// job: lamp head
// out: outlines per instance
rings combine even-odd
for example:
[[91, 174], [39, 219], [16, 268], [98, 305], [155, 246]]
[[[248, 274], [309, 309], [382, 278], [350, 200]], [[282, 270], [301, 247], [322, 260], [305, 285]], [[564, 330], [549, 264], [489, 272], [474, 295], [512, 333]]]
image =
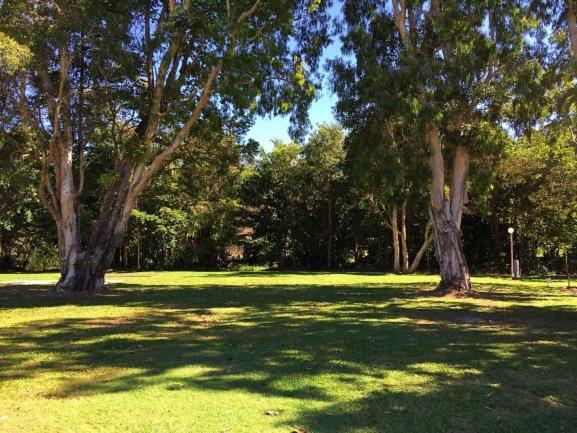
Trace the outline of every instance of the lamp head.
[[514, 229], [513, 227], [509, 227], [508, 229], [508, 233], [511, 234], [513, 234], [515, 230]]

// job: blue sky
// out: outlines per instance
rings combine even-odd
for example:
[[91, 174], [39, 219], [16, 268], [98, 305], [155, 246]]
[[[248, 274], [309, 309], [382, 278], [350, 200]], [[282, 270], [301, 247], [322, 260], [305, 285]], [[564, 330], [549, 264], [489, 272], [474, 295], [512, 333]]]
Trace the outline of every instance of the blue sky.
[[[333, 108], [337, 101], [337, 97], [331, 90], [329, 85], [327, 73], [324, 69], [327, 60], [335, 58], [340, 56], [340, 40], [335, 40], [324, 51], [321, 61], [321, 65], [325, 76], [323, 80], [322, 90], [319, 93], [318, 98], [311, 106], [309, 110], [309, 118], [313, 128], [320, 123], [331, 123], [336, 121], [333, 112]], [[289, 142], [290, 138], [288, 132], [290, 121], [288, 117], [278, 116], [271, 117], [270, 116], [257, 118], [254, 125], [247, 133], [246, 138], [251, 138], [259, 142], [264, 149], [268, 151], [272, 148], [271, 140], [278, 139]], [[332, 15], [340, 13], [340, 2], [336, 2], [331, 13]]]
[[[247, 133], [246, 138], [252, 138], [259, 142], [264, 149], [268, 151], [272, 148], [271, 140], [278, 139], [289, 142], [290, 138], [288, 132], [290, 121], [288, 117], [275, 116], [273, 117], [258, 117], [251, 129]], [[335, 121], [332, 109], [337, 101], [336, 97], [325, 84], [322, 92], [319, 97], [312, 105], [309, 111], [309, 117], [313, 127], [320, 123], [331, 123]]]

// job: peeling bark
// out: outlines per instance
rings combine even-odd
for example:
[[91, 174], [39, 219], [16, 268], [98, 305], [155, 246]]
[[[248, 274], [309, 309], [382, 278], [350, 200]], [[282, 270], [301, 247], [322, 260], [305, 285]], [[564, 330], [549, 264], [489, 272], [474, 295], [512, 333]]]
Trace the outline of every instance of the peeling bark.
[[[214, 81], [222, 69], [223, 62], [219, 61], [212, 69], [206, 81], [200, 98], [193, 112], [168, 146], [157, 154], [147, 166], [144, 162], [134, 163], [122, 158], [117, 168], [118, 175], [113, 185], [107, 191], [85, 252], [80, 252], [80, 239], [77, 221], [76, 203], [79, 193], [74, 184], [72, 150], [72, 139], [68, 122], [69, 108], [66, 104], [67, 79], [69, 59], [64, 53], [61, 63], [61, 80], [58, 96], [52, 110], [54, 132], [50, 148], [50, 158], [45, 158], [40, 184], [40, 194], [41, 200], [51, 212], [57, 224], [60, 256], [61, 276], [55, 290], [64, 291], [98, 291], [104, 289], [104, 277], [114, 258], [117, 249], [121, 243], [132, 211], [141, 192], [150, 182], [155, 174], [177, 150], [199, 118], [203, 109], [208, 101]], [[149, 144], [156, 133], [159, 117], [157, 113], [148, 117], [147, 126], [141, 139], [143, 147]], [[50, 183], [49, 166], [52, 161], [56, 180], [56, 194], [52, 189]], [[165, 74], [159, 74], [156, 84], [164, 89]], [[153, 110], [159, 110], [159, 103], [153, 102]], [[159, 99], [163, 92], [158, 91]], [[168, 52], [175, 51], [169, 47]]]
[[66, 290], [70, 285], [74, 283], [76, 275], [76, 265], [80, 252], [79, 232], [75, 202], [75, 193], [74, 182], [72, 172], [72, 152], [70, 148], [70, 152], [62, 171], [61, 180], [59, 185], [60, 193], [59, 201], [60, 207], [59, 211], [60, 215], [60, 219], [58, 225], [58, 241], [61, 276], [56, 287], [57, 290]]
[[454, 154], [453, 169], [450, 196], [446, 198], [445, 189], [445, 167], [439, 133], [435, 124], [429, 124], [428, 139], [431, 149], [430, 165], [433, 175], [431, 190], [430, 214], [433, 230], [435, 252], [440, 268], [441, 282], [437, 290], [441, 293], [454, 291], [470, 293], [471, 289], [469, 269], [463, 250], [460, 227], [463, 209], [466, 198], [466, 187], [469, 157], [468, 151], [463, 147], [458, 147]]

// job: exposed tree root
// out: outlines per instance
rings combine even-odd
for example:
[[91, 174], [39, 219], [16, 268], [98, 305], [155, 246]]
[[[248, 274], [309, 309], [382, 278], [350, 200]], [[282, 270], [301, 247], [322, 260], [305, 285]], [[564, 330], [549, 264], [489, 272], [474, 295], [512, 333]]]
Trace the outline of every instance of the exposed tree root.
[[431, 295], [441, 297], [445, 296], [460, 297], [466, 297], [471, 296], [475, 293], [471, 290], [468, 290], [468, 285], [464, 282], [447, 282], [441, 281], [435, 289], [431, 291]]
[[89, 288], [84, 287], [79, 287], [71, 285], [64, 287], [60, 284], [56, 284], [51, 291], [55, 294], [68, 296], [71, 295], [89, 295], [94, 294], [94, 295], [111, 293], [113, 290], [108, 288], [103, 284], [94, 285]]

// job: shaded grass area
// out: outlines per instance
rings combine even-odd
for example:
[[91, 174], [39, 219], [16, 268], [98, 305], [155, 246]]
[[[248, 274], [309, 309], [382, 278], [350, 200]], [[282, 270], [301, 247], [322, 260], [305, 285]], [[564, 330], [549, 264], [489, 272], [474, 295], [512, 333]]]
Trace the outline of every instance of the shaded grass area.
[[[242, 272], [171, 272], [161, 273], [112, 274], [110, 293], [94, 296], [50, 296], [47, 285], [24, 284], [26, 275], [0, 275], [0, 432], [290, 432], [300, 427], [311, 433], [386, 432], [572, 432], [577, 424], [577, 296], [558, 285], [548, 289], [542, 280], [516, 281], [494, 278], [475, 278], [475, 298], [434, 298], [426, 292], [438, 282], [435, 277], [362, 274]], [[37, 281], [54, 281], [55, 275], [34, 276]]]

